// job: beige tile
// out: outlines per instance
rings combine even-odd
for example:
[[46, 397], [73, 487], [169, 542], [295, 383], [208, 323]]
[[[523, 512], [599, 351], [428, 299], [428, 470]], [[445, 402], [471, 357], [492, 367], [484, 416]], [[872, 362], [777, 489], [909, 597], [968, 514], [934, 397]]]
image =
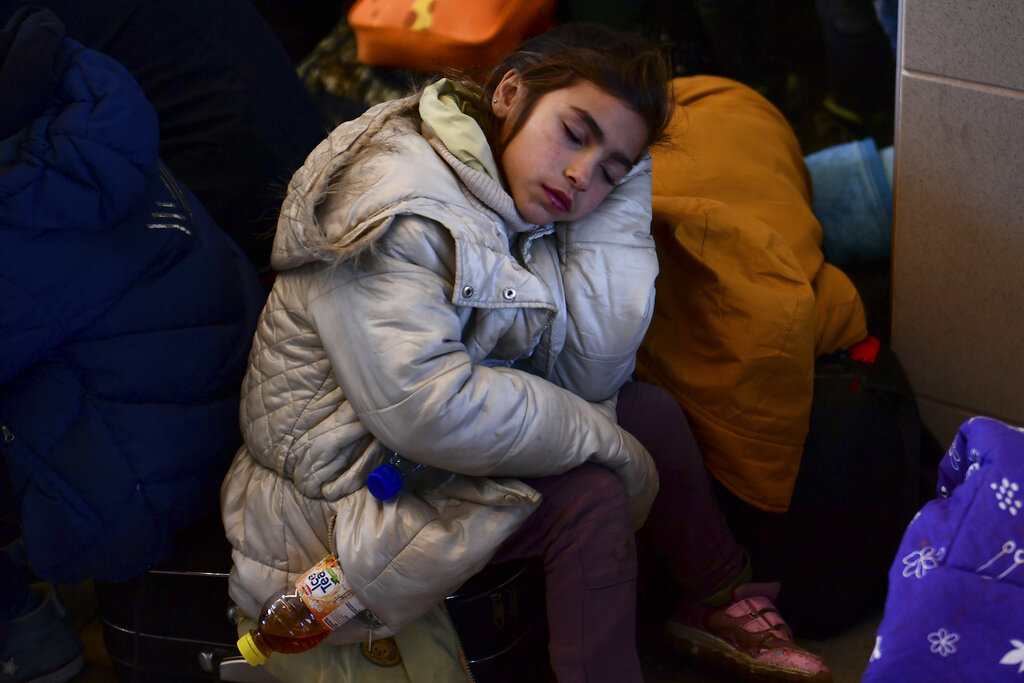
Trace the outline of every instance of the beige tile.
[[[918, 409], [922, 420], [943, 449], [948, 448], [952, 443], [960, 426], [969, 419], [978, 415], [978, 412], [927, 399], [919, 398], [917, 402]], [[999, 419], [1006, 419], [996, 415], [987, 415]]]
[[986, 89], [969, 88], [907, 75], [902, 80], [896, 163], [893, 299], [893, 347], [904, 366], [915, 392], [922, 399], [1024, 423], [1024, 363], [1021, 359], [1021, 342], [1024, 338], [1024, 138], [1024, 97]]
[[1024, 42], [1020, 39], [1024, 32], [1024, 3], [1019, 0], [978, 0], [968, 3], [958, 0], [903, 0], [902, 66], [906, 70], [919, 71], [1024, 91]]

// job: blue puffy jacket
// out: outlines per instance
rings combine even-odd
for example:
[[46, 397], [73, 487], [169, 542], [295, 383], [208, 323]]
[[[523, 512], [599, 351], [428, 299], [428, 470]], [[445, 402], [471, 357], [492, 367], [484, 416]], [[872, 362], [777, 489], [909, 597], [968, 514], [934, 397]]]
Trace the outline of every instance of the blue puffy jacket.
[[44, 580], [72, 585], [86, 578], [115, 582], [132, 577], [169, 554], [173, 535], [199, 516], [217, 510], [219, 485], [238, 443], [238, 391], [263, 294], [252, 266], [185, 187], [159, 162], [157, 116], [131, 75], [113, 60], [64, 37], [62, 23], [49, 11], [27, 10], [13, 17], [0, 36], [0, 226], [0, 450], [21, 504], [24, 544], [32, 569]]

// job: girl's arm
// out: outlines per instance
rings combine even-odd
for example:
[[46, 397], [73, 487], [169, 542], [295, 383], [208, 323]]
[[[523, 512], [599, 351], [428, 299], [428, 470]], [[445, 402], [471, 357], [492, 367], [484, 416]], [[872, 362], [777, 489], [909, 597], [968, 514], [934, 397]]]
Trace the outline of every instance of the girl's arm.
[[[657, 488], [657, 476], [646, 450], [602, 411], [574, 393], [523, 371], [474, 365], [461, 339], [469, 310], [457, 308], [451, 301], [455, 244], [447, 230], [430, 220], [408, 216], [397, 219], [372, 252], [360, 256], [356, 267], [347, 263], [325, 271], [309, 310], [340, 387], [364, 426], [387, 446], [418, 462], [465, 474], [499, 476], [541, 476], [562, 473], [590, 459], [606, 465], [620, 476], [627, 494], [634, 498], [636, 514], [642, 518]], [[485, 314], [515, 316], [516, 310], [495, 308]]]
[[634, 370], [636, 353], [652, 316], [658, 267], [654, 241], [651, 234], [652, 161], [646, 153], [641, 160], [593, 213], [573, 223], [559, 224], [557, 230], [564, 282], [568, 323], [565, 345], [554, 368], [553, 381], [590, 401], [601, 401], [613, 396]]

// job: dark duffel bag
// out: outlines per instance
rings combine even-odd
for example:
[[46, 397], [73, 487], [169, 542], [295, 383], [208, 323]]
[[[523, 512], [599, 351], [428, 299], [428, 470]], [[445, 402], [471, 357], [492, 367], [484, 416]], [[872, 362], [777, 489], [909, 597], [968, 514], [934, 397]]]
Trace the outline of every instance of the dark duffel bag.
[[874, 362], [858, 362], [841, 353], [821, 358], [816, 363], [810, 426], [790, 508], [785, 514], [772, 514], [751, 507], [719, 486], [720, 499], [733, 531], [751, 556], [756, 580], [779, 581], [783, 585], [778, 607], [800, 637], [828, 639], [880, 608], [885, 595], [888, 569], [907, 524], [921, 505], [926, 476], [942, 453], [919, 419], [915, 399], [899, 361], [887, 345], [881, 344]]

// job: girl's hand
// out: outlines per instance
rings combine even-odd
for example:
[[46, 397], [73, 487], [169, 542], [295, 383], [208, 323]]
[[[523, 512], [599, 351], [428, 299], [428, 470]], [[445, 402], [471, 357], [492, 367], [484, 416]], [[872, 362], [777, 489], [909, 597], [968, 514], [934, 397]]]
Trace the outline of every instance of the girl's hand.
[[622, 484], [626, 494], [634, 529], [638, 530], [643, 526], [659, 488], [658, 474], [652, 458], [645, 448], [630, 433], [620, 429], [623, 439], [623, 451], [626, 455], [626, 461], [620, 466], [611, 468]]

